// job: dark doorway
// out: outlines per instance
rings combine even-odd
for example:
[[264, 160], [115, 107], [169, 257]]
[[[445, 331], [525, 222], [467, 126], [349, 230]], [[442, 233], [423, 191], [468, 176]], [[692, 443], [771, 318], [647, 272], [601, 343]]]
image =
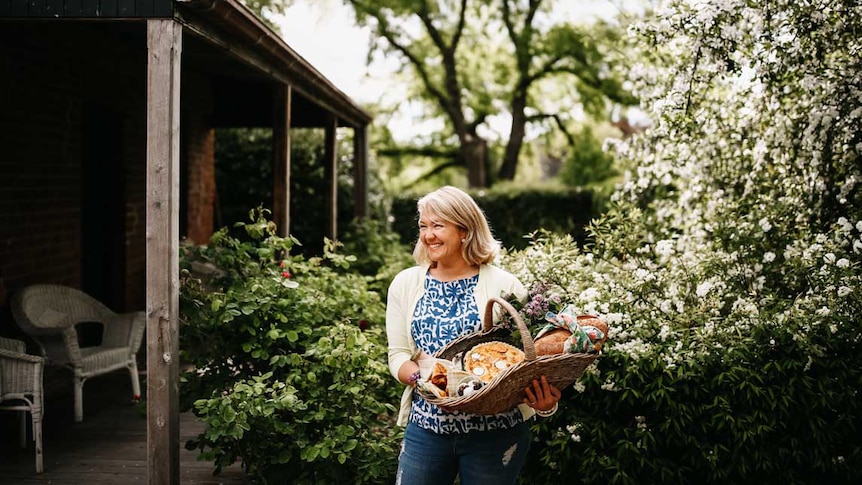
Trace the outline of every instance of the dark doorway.
[[82, 130], [82, 233], [82, 289], [115, 311], [123, 311], [125, 302], [124, 284], [125, 280], [125, 181], [122, 158], [122, 117], [109, 108], [93, 104], [86, 104], [83, 111]]

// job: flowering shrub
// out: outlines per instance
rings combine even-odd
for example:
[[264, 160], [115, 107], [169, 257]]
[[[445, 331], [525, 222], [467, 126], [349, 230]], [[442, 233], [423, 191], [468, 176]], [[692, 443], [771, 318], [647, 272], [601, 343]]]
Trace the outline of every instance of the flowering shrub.
[[348, 271], [353, 257], [334, 253], [335, 246], [329, 242], [324, 257], [307, 259], [289, 254], [295, 240], [276, 236], [273, 225], [261, 210], [253, 211], [251, 223], [241, 225], [249, 238], [242, 240], [229, 236], [225, 229], [216, 233], [206, 247], [186, 247], [182, 259], [183, 274], [181, 292], [181, 346], [187, 370], [180, 389], [184, 407], [190, 407], [207, 425], [207, 431], [187, 446], [201, 448], [203, 458], [213, 460], [216, 470], [239, 459], [254, 483], [382, 483], [393, 479], [400, 436], [390, 422], [399, 389], [391, 380], [385, 362], [384, 309], [378, 294], [368, 289], [365, 277]]
[[654, 122], [644, 135], [616, 144], [617, 157], [632, 168], [627, 180], [618, 188], [608, 213], [592, 224], [593, 244], [582, 252], [564, 237], [539, 236], [530, 248], [508, 255], [502, 262], [527, 284], [554, 282], [585, 312], [601, 315], [612, 328], [603, 355], [574, 388], [564, 391], [564, 411], [536, 425], [541, 452], [531, 454], [526, 483], [547, 483], [562, 478], [591, 483], [854, 483], [862, 479], [862, 443], [859, 439], [862, 379], [862, 189], [862, 38], [858, 34], [862, 10], [852, 1], [665, 1], [652, 19], [631, 28], [640, 49], [630, 77]]

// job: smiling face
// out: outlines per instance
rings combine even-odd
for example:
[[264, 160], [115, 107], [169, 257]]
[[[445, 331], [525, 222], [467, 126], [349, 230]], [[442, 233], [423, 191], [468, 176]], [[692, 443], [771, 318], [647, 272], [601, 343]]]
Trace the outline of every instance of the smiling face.
[[433, 213], [427, 212], [420, 215], [419, 223], [420, 241], [425, 247], [431, 260], [439, 265], [452, 265], [464, 263], [461, 246], [461, 239], [466, 237], [466, 231], [449, 222], [442, 219]]

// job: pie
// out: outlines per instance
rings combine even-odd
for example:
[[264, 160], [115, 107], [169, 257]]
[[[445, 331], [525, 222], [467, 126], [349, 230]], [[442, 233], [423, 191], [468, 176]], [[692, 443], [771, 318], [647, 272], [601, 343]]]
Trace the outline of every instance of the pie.
[[464, 369], [484, 382], [488, 383], [496, 376], [506, 369], [523, 361], [524, 357], [523, 351], [511, 345], [501, 342], [494, 341], [480, 344], [475, 346], [463, 355]]

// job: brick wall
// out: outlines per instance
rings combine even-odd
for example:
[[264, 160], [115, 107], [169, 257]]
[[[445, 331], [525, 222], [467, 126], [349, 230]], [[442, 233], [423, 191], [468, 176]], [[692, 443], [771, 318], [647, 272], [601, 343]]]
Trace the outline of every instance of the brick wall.
[[17, 330], [8, 312], [8, 296], [19, 287], [38, 282], [66, 284], [80, 288], [82, 276], [81, 214], [82, 210], [82, 118], [86, 103], [98, 103], [116, 112], [122, 121], [122, 139], [117, 160], [122, 166], [120, 183], [125, 187], [125, 273], [126, 281], [111, 282], [126, 286], [124, 309], [142, 309], [145, 296], [145, 138], [145, 90], [146, 60], [143, 36], [116, 38], [108, 28], [85, 29], [73, 36], [76, 42], [66, 42], [70, 32], [42, 28], [35, 36], [31, 27], [11, 24], [0, 30], [0, 334], [15, 335]]
[[213, 106], [213, 94], [209, 80], [196, 72], [187, 70], [183, 72], [182, 83], [182, 101], [181, 125], [184, 165], [183, 176], [186, 182], [185, 214], [180, 215], [186, 219], [181, 224], [182, 237], [195, 244], [204, 244], [208, 242], [214, 228], [215, 179], [214, 160], [215, 133], [211, 122]]

